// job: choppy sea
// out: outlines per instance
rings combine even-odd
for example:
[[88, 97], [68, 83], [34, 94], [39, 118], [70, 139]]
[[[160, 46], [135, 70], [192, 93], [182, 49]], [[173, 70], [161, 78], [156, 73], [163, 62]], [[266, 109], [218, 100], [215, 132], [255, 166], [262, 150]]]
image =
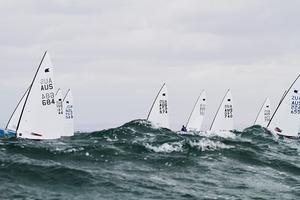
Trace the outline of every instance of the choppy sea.
[[155, 128], [145, 120], [135, 120], [116, 128], [88, 133], [79, 133], [72, 137], [49, 141], [18, 140], [10, 138], [1, 138], [0, 143], [0, 199], [106, 199], [170, 199], [175, 200], [196, 199], [300, 199], [300, 141], [291, 139], [275, 139], [268, 130], [258, 126], [250, 127], [241, 132], [192, 133], [182, 134], [165, 129]]

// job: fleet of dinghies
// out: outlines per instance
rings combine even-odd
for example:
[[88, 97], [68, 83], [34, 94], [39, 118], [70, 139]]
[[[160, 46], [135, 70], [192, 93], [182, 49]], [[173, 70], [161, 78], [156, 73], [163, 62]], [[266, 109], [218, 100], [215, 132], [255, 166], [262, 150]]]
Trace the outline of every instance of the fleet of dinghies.
[[[157, 95], [151, 107], [148, 115], [147, 120], [157, 127], [170, 128], [169, 124], [168, 101], [167, 87], [165, 83], [164, 83]], [[232, 96], [230, 90], [228, 90], [221, 103], [215, 116], [209, 131], [229, 131], [234, 129], [233, 114], [233, 105]], [[194, 131], [198, 132], [202, 130], [201, 129], [206, 111], [206, 92], [203, 90], [197, 99], [194, 106], [192, 111], [188, 119], [186, 126], [186, 131]]]
[[[8, 135], [12, 137], [38, 140], [51, 139], [57, 139], [63, 137], [74, 136], [74, 107], [73, 96], [70, 88], [63, 97], [62, 89], [56, 86], [52, 65], [49, 53], [46, 51], [29, 86], [17, 104], [7, 123], [5, 129], [0, 129], [0, 135]], [[270, 130], [275, 137], [282, 136], [294, 138], [299, 138], [300, 132], [300, 74], [288, 89], [284, 93], [272, 115], [270, 99], [266, 98], [257, 115], [254, 124], [264, 127]], [[230, 90], [228, 90], [222, 100], [209, 128], [206, 132], [211, 132], [234, 131], [234, 108], [232, 95]], [[155, 126], [170, 129], [169, 117], [168, 94], [167, 85], [164, 83], [155, 98], [148, 114], [147, 119]], [[186, 126], [183, 126], [182, 131], [197, 132], [203, 131], [202, 127], [206, 112], [206, 107], [207, 103], [206, 96], [206, 92], [203, 90], [198, 97], [195, 103], [187, 121]]]
[[[272, 113], [270, 99], [266, 98], [257, 115], [254, 124], [269, 129], [276, 137], [283, 136], [294, 138], [298, 138], [300, 134], [300, 84], [299, 75], [289, 88], [284, 94], [273, 114]], [[229, 89], [223, 98], [219, 107], [214, 117], [210, 127], [206, 132], [211, 132], [234, 131], [234, 108], [232, 95]], [[167, 87], [165, 82], [154, 100], [147, 118], [151, 122], [156, 126], [165, 128], [169, 128], [168, 100]], [[202, 91], [196, 101], [192, 111], [188, 119], [186, 126], [183, 125], [184, 131], [200, 132], [206, 113], [206, 92]]]
[[20, 138], [40, 140], [49, 139], [57, 139], [63, 136], [72, 136], [74, 133], [73, 110], [73, 98], [70, 90], [69, 89], [64, 98], [63, 97], [61, 89], [57, 89], [54, 77], [53, 68], [49, 53], [45, 52], [33, 79], [30, 85], [18, 103], [9, 120], [5, 129], [0, 131], [0, 134], [9, 135]]

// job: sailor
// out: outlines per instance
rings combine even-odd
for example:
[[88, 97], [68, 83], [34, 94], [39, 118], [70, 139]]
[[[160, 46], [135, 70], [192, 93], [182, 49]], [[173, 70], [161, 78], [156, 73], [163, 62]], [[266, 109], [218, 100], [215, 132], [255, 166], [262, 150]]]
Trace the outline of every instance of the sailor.
[[185, 126], [183, 124], [181, 130], [181, 131], [186, 132], [187, 132], [187, 130]]

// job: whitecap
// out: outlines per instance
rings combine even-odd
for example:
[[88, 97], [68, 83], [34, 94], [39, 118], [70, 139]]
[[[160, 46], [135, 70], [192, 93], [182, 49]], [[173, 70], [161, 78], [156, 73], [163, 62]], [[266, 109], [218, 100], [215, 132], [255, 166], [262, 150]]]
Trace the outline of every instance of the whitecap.
[[194, 147], [202, 151], [204, 151], [208, 150], [213, 151], [219, 149], [225, 149], [234, 148], [233, 146], [227, 145], [219, 141], [213, 141], [206, 138], [204, 138], [198, 141], [189, 141], [190, 146], [193, 147]]
[[173, 143], [165, 143], [159, 146], [153, 146], [148, 143], [145, 144], [145, 147], [148, 149], [158, 153], [161, 152], [167, 153], [176, 152], [182, 152], [183, 150], [182, 146], [183, 146], [182, 142], [175, 142]]
[[235, 139], [236, 137], [236, 136], [233, 132], [229, 131], [207, 131], [205, 132], [198, 132], [198, 135], [206, 137], [216, 137], [229, 138]]

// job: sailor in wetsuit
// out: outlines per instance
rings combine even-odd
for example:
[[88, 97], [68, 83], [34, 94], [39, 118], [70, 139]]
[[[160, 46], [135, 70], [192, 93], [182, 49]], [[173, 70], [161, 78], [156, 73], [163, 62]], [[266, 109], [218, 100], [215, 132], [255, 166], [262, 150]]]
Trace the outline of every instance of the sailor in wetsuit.
[[183, 125], [181, 129], [181, 131], [186, 132], [187, 132], [187, 130], [185, 126]]

